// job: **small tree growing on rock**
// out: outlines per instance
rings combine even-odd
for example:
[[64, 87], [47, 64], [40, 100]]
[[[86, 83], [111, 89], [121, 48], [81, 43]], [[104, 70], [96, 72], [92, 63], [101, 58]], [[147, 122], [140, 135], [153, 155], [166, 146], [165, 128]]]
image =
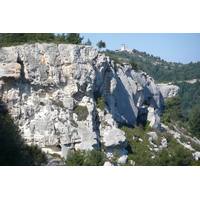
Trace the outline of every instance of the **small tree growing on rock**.
[[91, 46], [92, 44], [92, 43], [89, 38], [86, 43], [85, 41], [85, 45]]
[[106, 48], [106, 43], [101, 40], [96, 44], [98, 47], [100, 51], [101, 49], [102, 48]]

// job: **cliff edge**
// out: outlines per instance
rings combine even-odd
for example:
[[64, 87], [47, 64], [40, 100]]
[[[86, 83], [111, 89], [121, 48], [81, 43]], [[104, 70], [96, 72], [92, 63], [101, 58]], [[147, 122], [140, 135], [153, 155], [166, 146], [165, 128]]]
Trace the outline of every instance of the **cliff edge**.
[[98, 53], [97, 49], [90, 46], [66, 44], [37, 44], [24, 45], [2, 48], [0, 54], [0, 97], [13, 117], [15, 121], [19, 126], [25, 139], [30, 143], [38, 144], [45, 152], [50, 151], [55, 152], [65, 157], [70, 149], [100, 149], [104, 145], [104, 150], [108, 158], [113, 156], [114, 149], [118, 149], [120, 156], [118, 160], [119, 163], [125, 163], [127, 158], [127, 153], [126, 148], [127, 144], [125, 133], [118, 128], [118, 123], [125, 123], [131, 125], [135, 125], [146, 120], [150, 121], [150, 126], [161, 129], [160, 120], [160, 116], [163, 107], [164, 99], [159, 89], [154, 80], [144, 72], [140, 71], [134, 71], [130, 65], [121, 65], [116, 63], [103, 53]]

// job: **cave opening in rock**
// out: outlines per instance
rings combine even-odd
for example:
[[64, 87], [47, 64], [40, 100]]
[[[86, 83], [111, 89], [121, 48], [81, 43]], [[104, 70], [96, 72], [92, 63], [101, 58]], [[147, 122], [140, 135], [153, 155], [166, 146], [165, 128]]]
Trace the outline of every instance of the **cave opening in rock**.
[[46, 147], [51, 149], [52, 151], [57, 152], [61, 151], [61, 145], [57, 144], [59, 145], [50, 145], [46, 146]]
[[21, 65], [21, 70], [20, 75], [22, 83], [23, 82], [27, 82], [26, 77], [25, 79], [24, 65], [24, 64], [20, 57], [18, 55], [17, 62], [18, 63]]

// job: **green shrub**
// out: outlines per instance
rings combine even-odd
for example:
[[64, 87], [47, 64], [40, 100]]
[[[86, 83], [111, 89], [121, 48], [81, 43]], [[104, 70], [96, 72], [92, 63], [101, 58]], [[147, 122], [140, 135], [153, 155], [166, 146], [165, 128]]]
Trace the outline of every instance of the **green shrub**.
[[72, 119], [71, 118], [70, 123], [72, 126], [77, 128], [78, 126], [78, 124]]
[[130, 62], [130, 66], [131, 65], [133, 70], [138, 70], [137, 65], [138, 64], [134, 62]]
[[157, 153], [157, 157], [155, 163], [155, 165], [160, 166], [166, 166], [170, 165], [171, 159], [171, 158], [167, 149], [165, 148], [162, 149], [162, 150]]
[[25, 155], [24, 157], [27, 161], [27, 164], [32, 166], [37, 165], [35, 166], [40, 165], [46, 161], [46, 154], [43, 152], [42, 151], [37, 145], [33, 145], [29, 146], [30, 145], [25, 145], [23, 151]]
[[101, 122], [101, 126], [104, 130], [106, 126], [107, 128], [108, 126], [111, 127], [111, 126], [107, 121], [103, 120]]
[[[130, 127], [123, 126], [119, 128], [125, 132], [125, 135], [128, 142], [128, 145], [126, 149], [129, 153], [129, 159], [135, 161], [135, 165], [138, 166], [148, 166], [153, 165], [154, 161], [151, 157], [153, 156], [153, 154], [150, 150], [148, 146], [149, 145], [148, 138], [148, 137], [145, 131], [142, 129], [138, 127], [130, 128], [132, 127]], [[142, 141], [140, 140], [139, 139], [139, 138], [143, 140]]]
[[182, 143], [186, 143], [192, 141], [190, 139], [183, 136], [182, 137], [181, 135], [180, 140]]
[[188, 128], [191, 133], [196, 137], [200, 139], [200, 110], [195, 110], [192, 114], [188, 124], [189, 124], [189, 128]]
[[18, 127], [14, 122], [8, 111], [5, 111], [0, 105], [0, 159], [0, 165], [3, 166], [27, 166], [40, 165], [46, 161], [46, 154], [36, 145], [30, 145], [32, 146], [27, 145], [21, 135], [21, 133]]
[[117, 163], [119, 156], [119, 152], [116, 148], [113, 153], [113, 156], [110, 160], [110, 161], [113, 165], [117, 165]]
[[185, 148], [174, 139], [172, 135], [166, 134], [166, 138], [168, 143], [168, 148], [164, 148], [156, 154], [155, 165], [161, 166], [159, 165], [170, 166], [185, 166], [192, 165], [194, 159], [190, 150]]
[[57, 100], [50, 99], [52, 100], [52, 104], [58, 107], [63, 108], [64, 108], [63, 102], [59, 100], [55, 101]]
[[73, 113], [77, 114], [78, 116], [78, 121], [82, 121], [86, 120], [87, 117], [89, 113], [87, 107], [85, 106], [80, 106], [80, 105], [76, 107], [73, 111]]
[[163, 113], [161, 116], [161, 122], [164, 124], [170, 123], [171, 119], [170, 118], [170, 114], [168, 113]]
[[84, 165], [85, 157], [85, 151], [79, 150], [75, 151], [69, 151], [67, 157], [66, 161], [65, 162], [66, 165], [69, 166], [82, 166]]
[[164, 107], [165, 109], [165, 114], [163, 115], [164, 117], [164, 121], [171, 122], [172, 120], [176, 121], [180, 121], [184, 119], [181, 109], [181, 102], [180, 97], [176, 96], [169, 98], [165, 101]]
[[124, 66], [123, 61], [119, 59], [119, 57], [112, 55], [110, 55], [110, 58], [114, 61], [114, 65], [115, 69], [117, 66], [116, 65], [117, 63], [121, 65], [122, 66]]
[[195, 148], [195, 151], [200, 151], [200, 145], [196, 143], [191, 140], [190, 142], [190, 146], [191, 145], [194, 150]]
[[62, 159], [62, 158], [59, 154], [55, 153], [51, 154], [49, 154], [53, 157], [58, 158]]
[[[135, 166], [179, 166], [198, 165], [198, 163], [194, 162], [194, 159], [190, 150], [186, 149], [174, 139], [172, 135], [162, 132], [157, 132], [158, 138], [156, 145], [159, 145], [163, 136], [164, 137], [166, 138], [168, 143], [168, 147], [161, 150], [157, 152], [149, 149], [149, 145], [148, 136], [145, 130], [141, 129], [138, 127], [131, 128], [131, 127], [122, 126], [120, 127], [125, 133], [125, 135], [128, 142], [128, 145], [126, 149], [129, 153], [128, 154], [128, 163], [125, 165], [131, 165], [130, 160], [134, 161], [135, 162]], [[140, 137], [143, 141], [139, 140]], [[195, 147], [198, 149], [198, 146]], [[154, 158], [151, 157], [153, 156]]]
[[170, 165], [175, 166], [186, 166], [191, 165], [193, 160], [194, 160], [191, 152], [189, 149], [185, 149], [182, 145], [178, 145], [174, 147], [174, 153], [172, 154], [171, 159]]
[[95, 149], [91, 150], [93, 151], [89, 151], [87, 157], [85, 161], [85, 165], [88, 166], [103, 166], [103, 165], [105, 161], [105, 154], [101, 151], [99, 151]]
[[97, 108], [98, 108], [103, 111], [105, 107], [105, 97], [106, 96], [102, 95], [101, 96], [97, 98], [97, 105], [96, 103]]
[[103, 152], [94, 149], [90, 151], [83, 150], [71, 151], [70, 151], [67, 156], [65, 163], [68, 166], [102, 166], [104, 164], [105, 160], [105, 156]]

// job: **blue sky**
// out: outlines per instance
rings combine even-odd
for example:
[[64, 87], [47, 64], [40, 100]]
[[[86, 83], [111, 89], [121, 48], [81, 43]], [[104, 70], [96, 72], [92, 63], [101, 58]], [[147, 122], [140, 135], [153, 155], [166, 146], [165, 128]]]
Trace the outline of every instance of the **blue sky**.
[[83, 42], [86, 42], [88, 38], [92, 41], [92, 46], [96, 46], [97, 42], [101, 40], [106, 43], [106, 49], [113, 50], [120, 49], [121, 44], [125, 44], [129, 49], [134, 49], [161, 57], [163, 59], [169, 62], [180, 62], [184, 64], [194, 62], [200, 61], [200, 33], [81, 33], [81, 37], [84, 36]]

